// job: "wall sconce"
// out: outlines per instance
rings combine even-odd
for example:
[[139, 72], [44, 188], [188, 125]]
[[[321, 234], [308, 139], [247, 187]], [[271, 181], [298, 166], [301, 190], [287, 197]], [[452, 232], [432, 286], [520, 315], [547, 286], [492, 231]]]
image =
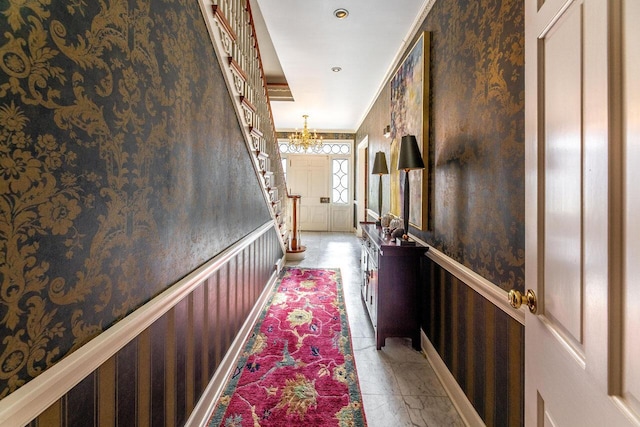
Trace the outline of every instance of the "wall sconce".
[[398, 170], [404, 170], [405, 174], [403, 210], [403, 222], [404, 232], [402, 236], [401, 245], [415, 245], [415, 241], [409, 241], [408, 233], [409, 231], [409, 209], [410, 205], [409, 176], [409, 171], [415, 169], [424, 169], [424, 163], [418, 147], [417, 140], [414, 135], [406, 135], [402, 137], [398, 162]]
[[391, 130], [390, 125], [386, 125], [383, 131], [383, 134], [385, 138], [389, 138], [391, 134]]
[[372, 170], [372, 174], [379, 174], [378, 202], [379, 212], [379, 217], [376, 225], [381, 226], [382, 208], [382, 175], [389, 174], [388, 170], [387, 165], [385, 154], [383, 151], [378, 151], [376, 153]]

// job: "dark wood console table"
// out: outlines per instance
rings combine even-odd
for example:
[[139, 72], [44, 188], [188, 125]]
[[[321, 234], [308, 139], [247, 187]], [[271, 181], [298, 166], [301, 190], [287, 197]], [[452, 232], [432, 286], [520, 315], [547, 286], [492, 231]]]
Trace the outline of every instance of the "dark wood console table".
[[361, 223], [363, 233], [361, 259], [362, 278], [361, 283], [361, 295], [366, 307], [375, 331], [376, 347], [379, 351], [385, 343], [386, 337], [410, 337], [414, 348], [420, 351], [420, 327], [418, 311], [420, 260], [429, 248], [418, 244], [414, 246], [399, 246], [390, 235], [384, 234], [382, 228], [372, 223]]

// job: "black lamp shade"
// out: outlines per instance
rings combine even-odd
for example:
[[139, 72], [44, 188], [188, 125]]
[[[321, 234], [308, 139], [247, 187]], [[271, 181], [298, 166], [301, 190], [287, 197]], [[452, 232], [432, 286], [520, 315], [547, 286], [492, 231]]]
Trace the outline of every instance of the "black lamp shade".
[[418, 145], [416, 137], [413, 135], [406, 135], [402, 137], [398, 162], [398, 170], [424, 169], [424, 164]]
[[375, 157], [372, 172], [372, 174], [376, 174], [381, 175], [390, 173], [388, 171], [385, 153], [382, 151], [377, 151]]

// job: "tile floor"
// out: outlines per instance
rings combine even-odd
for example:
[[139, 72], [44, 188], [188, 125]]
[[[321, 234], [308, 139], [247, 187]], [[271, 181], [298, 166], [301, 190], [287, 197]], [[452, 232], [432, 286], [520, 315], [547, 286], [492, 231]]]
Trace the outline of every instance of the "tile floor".
[[360, 240], [352, 233], [301, 232], [301, 244], [308, 248], [302, 261], [288, 261], [287, 265], [306, 267], [340, 268], [342, 278], [346, 304], [364, 407], [369, 427], [434, 426], [463, 426], [464, 424], [424, 355], [412, 348], [410, 339], [396, 338], [387, 338], [385, 346], [379, 351], [375, 350], [374, 332], [359, 294], [360, 278]]

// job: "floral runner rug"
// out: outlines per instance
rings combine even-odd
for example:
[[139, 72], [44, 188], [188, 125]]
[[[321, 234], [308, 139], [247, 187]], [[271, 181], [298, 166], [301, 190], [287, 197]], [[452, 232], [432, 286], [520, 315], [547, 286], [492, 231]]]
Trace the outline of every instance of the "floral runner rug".
[[285, 268], [268, 302], [262, 312], [237, 362], [235, 371], [228, 380], [210, 419], [209, 426], [241, 427], [298, 426], [366, 426], [347, 319], [340, 273], [338, 269]]

